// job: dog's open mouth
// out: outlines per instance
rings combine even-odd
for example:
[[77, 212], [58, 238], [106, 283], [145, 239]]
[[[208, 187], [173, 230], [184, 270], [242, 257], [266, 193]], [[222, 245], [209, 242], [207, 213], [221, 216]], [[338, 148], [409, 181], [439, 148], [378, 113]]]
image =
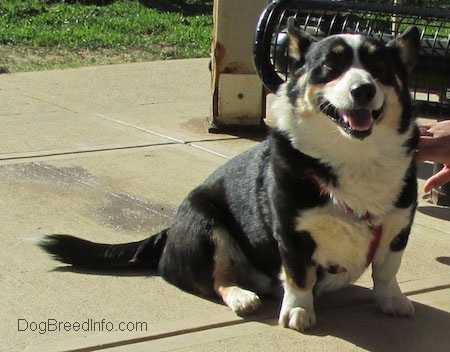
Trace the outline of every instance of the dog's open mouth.
[[383, 111], [383, 107], [377, 110], [371, 110], [366, 108], [348, 109], [337, 109], [334, 105], [327, 101], [323, 100], [319, 105], [322, 112], [343, 128], [345, 132], [354, 137], [362, 139], [370, 135], [374, 123], [381, 115]]

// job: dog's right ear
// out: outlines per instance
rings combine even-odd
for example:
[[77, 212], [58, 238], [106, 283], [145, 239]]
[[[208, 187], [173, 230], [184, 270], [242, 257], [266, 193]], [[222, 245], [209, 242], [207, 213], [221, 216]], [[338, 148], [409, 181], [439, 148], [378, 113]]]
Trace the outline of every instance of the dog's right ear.
[[289, 17], [287, 21], [287, 28], [289, 36], [289, 43], [288, 52], [291, 64], [297, 66], [302, 66], [304, 63], [306, 54], [310, 48], [313, 43], [317, 42], [317, 39], [305, 32], [300, 30], [300, 26], [297, 21], [294, 17]]

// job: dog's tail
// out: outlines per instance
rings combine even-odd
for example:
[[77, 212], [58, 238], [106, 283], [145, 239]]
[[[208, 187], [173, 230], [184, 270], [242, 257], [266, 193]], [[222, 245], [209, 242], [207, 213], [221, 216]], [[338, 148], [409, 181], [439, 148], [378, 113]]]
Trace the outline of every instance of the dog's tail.
[[81, 269], [98, 270], [126, 269], [130, 268], [147, 269], [157, 269], [161, 255], [164, 249], [167, 237], [167, 228], [159, 233], [141, 241], [121, 244], [110, 244], [96, 243], [69, 235], [49, 235], [41, 237], [37, 242], [39, 246], [51, 255], [54, 259]]

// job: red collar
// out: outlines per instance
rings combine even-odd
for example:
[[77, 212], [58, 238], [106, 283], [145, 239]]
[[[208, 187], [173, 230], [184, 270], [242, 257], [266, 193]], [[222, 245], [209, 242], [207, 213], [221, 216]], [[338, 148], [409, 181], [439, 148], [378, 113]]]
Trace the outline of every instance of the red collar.
[[[361, 219], [366, 221], [368, 225], [372, 232], [372, 239], [370, 243], [369, 250], [366, 257], [366, 268], [372, 263], [375, 256], [378, 248], [380, 244], [382, 233], [382, 225], [373, 225], [369, 222], [372, 218], [372, 215], [368, 211]], [[330, 194], [329, 188], [326, 184], [322, 183], [315, 173], [311, 170], [306, 173], [307, 178], [318, 188], [320, 192], [320, 196], [329, 196]], [[334, 265], [329, 270], [330, 273], [337, 274], [347, 272], [346, 268]], [[355, 213], [353, 209], [347, 205], [345, 205], [345, 211], [351, 213]]]
[[371, 215], [368, 211], [364, 216], [364, 220], [366, 220], [368, 225], [371, 230], [373, 235], [369, 248], [366, 259], [366, 267], [367, 267], [372, 263], [375, 256], [377, 250], [380, 244], [382, 233], [382, 225], [373, 225], [370, 223]]

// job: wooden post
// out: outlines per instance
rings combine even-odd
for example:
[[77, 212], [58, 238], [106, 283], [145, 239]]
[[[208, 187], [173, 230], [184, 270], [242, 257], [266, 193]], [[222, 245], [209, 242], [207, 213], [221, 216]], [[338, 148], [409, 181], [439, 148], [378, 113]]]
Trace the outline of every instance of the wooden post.
[[261, 81], [255, 71], [253, 60], [253, 42], [256, 25], [260, 14], [267, 4], [268, 0], [214, 0], [213, 21], [214, 21], [211, 68], [212, 74], [212, 118], [210, 122], [210, 130], [249, 129], [258, 129], [264, 126], [263, 119], [265, 115], [265, 94]]

